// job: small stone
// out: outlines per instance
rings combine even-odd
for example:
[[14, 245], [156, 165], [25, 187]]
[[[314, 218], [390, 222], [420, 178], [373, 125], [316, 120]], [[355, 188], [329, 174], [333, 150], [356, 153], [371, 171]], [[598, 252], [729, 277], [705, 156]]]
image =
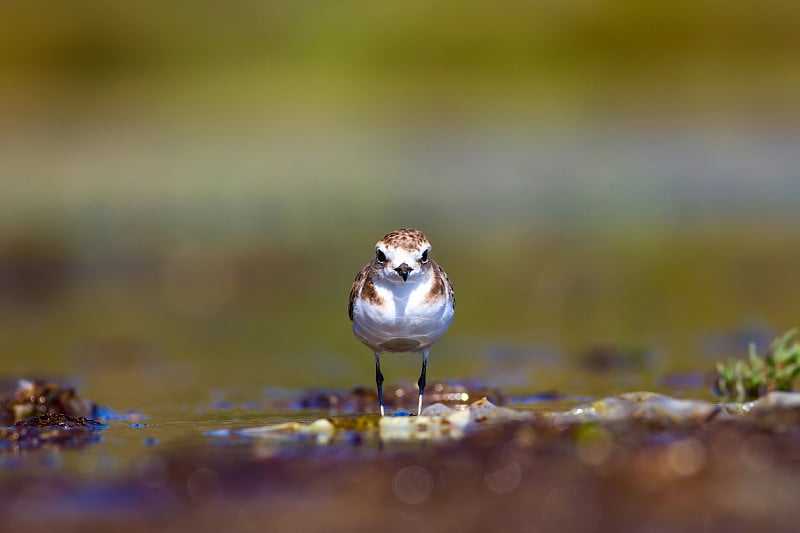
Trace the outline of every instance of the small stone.
[[427, 417], [448, 416], [455, 412], [456, 410], [442, 403], [437, 403], [428, 406], [423, 409], [421, 415]]
[[800, 407], [800, 393], [791, 392], [773, 391], [761, 398], [750, 403], [750, 410], [758, 410], [779, 408]]

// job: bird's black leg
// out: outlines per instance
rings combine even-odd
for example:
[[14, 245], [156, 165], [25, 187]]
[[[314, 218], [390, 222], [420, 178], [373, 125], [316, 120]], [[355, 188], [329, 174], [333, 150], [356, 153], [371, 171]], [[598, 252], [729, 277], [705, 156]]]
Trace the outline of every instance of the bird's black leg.
[[429, 354], [429, 350], [427, 348], [423, 353], [423, 358], [421, 374], [418, 381], [419, 397], [418, 404], [418, 408], [417, 415], [420, 416], [422, 409], [423, 397], [426, 384], [426, 377], [427, 363]]
[[376, 352], [375, 354], [376, 372], [376, 381], [379, 400], [380, 406], [380, 410], [381, 416], [384, 416], [385, 412], [383, 397], [383, 390], [382, 386], [384, 381], [384, 378], [380, 368], [380, 354]]

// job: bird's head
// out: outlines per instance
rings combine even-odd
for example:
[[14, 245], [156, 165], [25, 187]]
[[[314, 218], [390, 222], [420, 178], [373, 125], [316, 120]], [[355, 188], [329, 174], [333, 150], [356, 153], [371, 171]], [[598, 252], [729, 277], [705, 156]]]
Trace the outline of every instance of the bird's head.
[[375, 267], [385, 279], [400, 282], [412, 281], [430, 269], [429, 258], [431, 246], [427, 238], [420, 231], [412, 229], [399, 229], [384, 236], [376, 245]]

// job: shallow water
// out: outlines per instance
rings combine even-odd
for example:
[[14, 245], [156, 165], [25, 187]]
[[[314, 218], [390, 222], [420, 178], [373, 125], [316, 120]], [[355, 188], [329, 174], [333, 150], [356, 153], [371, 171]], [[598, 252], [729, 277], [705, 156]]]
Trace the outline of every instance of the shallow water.
[[[263, 447], [253, 447], [258, 436], [248, 435], [240, 430], [293, 422], [308, 423], [321, 418], [350, 420], [363, 412], [346, 406], [314, 409], [296, 407], [302, 398], [316, 398], [321, 395], [337, 393], [347, 398], [349, 390], [316, 391], [312, 390], [266, 389], [250, 399], [233, 401], [221, 400], [204, 404], [183, 403], [178, 405], [151, 404], [147, 409], [120, 411], [105, 408], [99, 412], [97, 418], [107, 424], [108, 428], [98, 432], [97, 440], [76, 448], [48, 445], [33, 449], [10, 450], [0, 454], [0, 477], [65, 476], [91, 484], [105, 479], [128, 479], [149, 468], [154, 456], [177, 453], [187, 449], [197, 454], [201, 450], [222, 447], [230, 457], [245, 457], [291, 454], [314, 447], [312, 442], [302, 439], [288, 439]], [[562, 411], [592, 400], [592, 395], [573, 396], [555, 391], [541, 391], [528, 394], [508, 394], [498, 390], [503, 395], [495, 401], [523, 411], [540, 412]], [[391, 416], [402, 416], [410, 412], [400, 408], [391, 408], [386, 412]], [[465, 393], [462, 405], [466, 405], [477, 399], [480, 394], [473, 393], [471, 398]], [[692, 396], [709, 396], [706, 384]], [[347, 452], [353, 443], [345, 442], [336, 446]], [[374, 414], [378, 405], [369, 404], [368, 411]], [[215, 390], [214, 397], [224, 397], [224, 391]], [[247, 398], [240, 390], [231, 396]], [[429, 394], [426, 405], [431, 405], [433, 394]], [[376, 443], [366, 446], [377, 452]], [[440, 385], [431, 383], [429, 392]], [[387, 385], [386, 390], [390, 391], [394, 388]]]

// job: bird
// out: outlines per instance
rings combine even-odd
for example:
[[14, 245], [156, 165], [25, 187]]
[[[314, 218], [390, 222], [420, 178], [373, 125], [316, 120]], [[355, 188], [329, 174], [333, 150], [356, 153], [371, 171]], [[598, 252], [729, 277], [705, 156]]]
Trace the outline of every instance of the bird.
[[419, 393], [417, 415], [421, 415], [429, 354], [432, 346], [442, 337], [453, 321], [455, 306], [453, 287], [445, 270], [430, 257], [431, 244], [423, 233], [415, 229], [404, 228], [390, 232], [375, 244], [375, 257], [361, 269], [355, 277], [350, 292], [348, 311], [355, 337], [373, 351], [375, 360], [376, 382], [381, 416], [385, 415], [382, 386], [384, 379], [380, 366], [381, 356], [385, 353], [414, 352], [422, 355], [422, 368], [418, 383]]

